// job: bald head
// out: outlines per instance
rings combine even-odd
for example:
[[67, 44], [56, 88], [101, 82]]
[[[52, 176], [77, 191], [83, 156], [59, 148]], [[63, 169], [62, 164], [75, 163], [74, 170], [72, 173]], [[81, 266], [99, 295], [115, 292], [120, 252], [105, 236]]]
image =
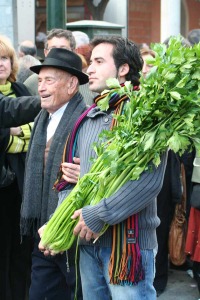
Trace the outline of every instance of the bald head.
[[36, 56], [37, 52], [36, 46], [35, 45], [32, 41], [28, 40], [26, 40], [22, 42], [21, 43], [19, 47], [19, 57], [22, 57], [26, 55]]

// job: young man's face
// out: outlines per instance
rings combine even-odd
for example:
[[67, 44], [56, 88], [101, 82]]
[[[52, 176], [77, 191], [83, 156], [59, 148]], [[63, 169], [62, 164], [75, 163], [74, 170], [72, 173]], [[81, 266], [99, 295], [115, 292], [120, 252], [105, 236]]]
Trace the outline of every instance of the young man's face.
[[107, 88], [106, 84], [106, 80], [110, 78], [117, 78], [118, 74], [117, 75], [117, 71], [112, 54], [113, 49], [113, 45], [105, 43], [103, 43], [98, 45], [94, 48], [92, 52], [90, 65], [87, 70], [88, 76], [89, 74], [89, 86], [90, 90], [94, 92], [101, 93], [103, 90]]
[[52, 48], [62, 48], [72, 51], [70, 44], [70, 41], [68, 40], [64, 37], [53, 37], [52, 39], [48, 40], [47, 45], [47, 49], [44, 49], [44, 52], [45, 58], [49, 52]]

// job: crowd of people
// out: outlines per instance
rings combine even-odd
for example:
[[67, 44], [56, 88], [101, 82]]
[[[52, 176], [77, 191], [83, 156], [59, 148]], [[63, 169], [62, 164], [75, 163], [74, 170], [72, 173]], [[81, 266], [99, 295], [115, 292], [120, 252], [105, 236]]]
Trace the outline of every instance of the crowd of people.
[[[123, 108], [128, 99], [114, 94], [109, 101], [109, 108], [102, 112], [97, 104], [105, 98], [107, 94], [100, 94], [107, 88], [106, 79], [117, 78], [121, 86], [128, 80], [135, 90], [140, 87], [140, 76], [147, 77], [152, 65], [148, 62], [148, 58], [154, 58], [155, 54], [148, 44], [138, 45], [130, 40], [117, 36], [96, 37], [91, 42], [85, 34], [62, 29], [52, 29], [47, 34], [44, 50], [44, 59], [37, 58], [37, 49], [31, 41], [25, 41], [21, 44], [17, 53], [8, 38], [0, 35], [0, 152], [1, 234], [4, 246], [0, 249], [0, 299], [15, 300], [74, 299], [75, 295], [80, 300], [98, 299], [119, 300], [146, 299], [153, 300], [166, 290], [169, 264], [168, 247], [169, 230], [176, 203], [180, 203], [182, 190], [180, 176], [182, 163], [185, 168], [187, 191], [187, 207], [188, 233], [186, 247], [188, 258], [187, 263], [193, 266], [194, 275], [200, 289], [200, 253], [197, 242], [200, 234], [199, 225], [199, 209], [190, 206], [190, 197], [198, 195], [200, 180], [199, 158], [195, 156], [195, 150], [180, 157], [171, 151], [163, 155], [159, 167], [142, 173], [138, 180], [131, 180], [126, 183], [113, 195], [92, 206], [86, 206], [74, 212], [72, 219], [79, 219], [73, 233], [80, 237], [78, 251], [75, 243], [69, 250], [56, 254], [42, 244], [41, 239], [45, 226], [57, 208], [72, 190], [80, 177], [89, 172], [92, 163], [90, 157], [97, 157], [92, 147], [99, 139], [99, 135], [102, 131], [111, 129], [113, 122], [113, 114]], [[121, 232], [122, 237], [128, 234], [125, 229], [132, 222], [139, 230], [134, 233], [135, 255], [140, 258], [138, 264], [131, 265], [133, 275], [130, 280], [111, 274], [110, 266], [116, 232]], [[76, 145], [73, 155], [73, 162], [67, 159], [70, 153], [69, 143], [71, 132], [76, 127]], [[182, 40], [187, 48], [200, 40], [191, 32], [187, 39]], [[66, 182], [58, 192], [54, 187], [57, 180]], [[105, 234], [99, 235], [105, 223], [110, 225]], [[113, 265], [117, 264], [117, 257], [113, 257]]]

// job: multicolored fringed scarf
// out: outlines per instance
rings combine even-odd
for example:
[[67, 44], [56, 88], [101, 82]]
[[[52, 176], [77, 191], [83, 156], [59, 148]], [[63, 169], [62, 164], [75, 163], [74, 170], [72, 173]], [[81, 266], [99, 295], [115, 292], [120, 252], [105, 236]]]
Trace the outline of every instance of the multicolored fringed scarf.
[[[110, 283], [114, 284], [127, 285], [131, 285], [136, 284], [140, 281], [144, 279], [144, 271], [142, 265], [142, 259], [139, 246], [138, 239], [138, 215], [136, 214], [129, 217], [129, 218], [122, 222], [113, 226], [113, 231], [112, 250], [110, 260], [109, 269]], [[76, 123], [71, 135], [67, 140], [65, 150], [63, 156], [63, 161], [71, 162], [72, 164], [75, 151], [78, 134], [81, 126], [87, 118], [86, 117], [89, 111], [95, 107], [99, 101], [105, 98], [109, 94], [103, 94], [95, 98], [95, 103], [80, 116]], [[127, 96], [120, 97], [117, 93], [113, 93], [109, 101], [109, 108], [114, 108], [114, 114], [122, 114], [125, 101], [128, 100]], [[54, 188], [60, 191], [66, 187], [68, 183], [62, 179], [62, 171], [60, 170], [58, 179], [55, 183]], [[113, 118], [111, 126], [111, 131], [114, 126], [117, 126], [117, 120]]]

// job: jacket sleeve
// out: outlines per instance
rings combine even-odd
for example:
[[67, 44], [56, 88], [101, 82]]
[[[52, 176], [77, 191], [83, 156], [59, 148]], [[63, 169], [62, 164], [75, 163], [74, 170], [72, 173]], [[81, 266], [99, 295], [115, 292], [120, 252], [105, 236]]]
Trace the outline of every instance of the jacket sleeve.
[[2, 152], [3, 153], [4, 153], [8, 145], [9, 141], [10, 133], [10, 129], [8, 128], [0, 128], [0, 156]]
[[41, 109], [40, 97], [38, 96], [26, 96], [15, 98], [11, 98], [6, 96], [0, 95], [0, 127], [14, 127], [26, 124], [27, 123], [34, 121], [35, 118]]
[[165, 170], [166, 164], [167, 152], [162, 158], [160, 165], [156, 169], [156, 167], [151, 171], [147, 171], [141, 174], [140, 178], [137, 180], [131, 180], [126, 183], [115, 193], [107, 199], [102, 199], [97, 205], [91, 206], [91, 205], [83, 207], [82, 212], [83, 218], [87, 226], [94, 232], [100, 232], [105, 224], [113, 225], [119, 223], [128, 218], [128, 217], [141, 211], [151, 203], [157, 196], [162, 186]]
[[20, 127], [22, 131], [22, 136], [18, 136], [10, 135], [9, 143], [7, 148], [6, 151], [8, 153], [16, 153], [27, 152], [29, 143], [32, 130], [33, 126], [34, 123], [32, 122], [24, 125], [23, 125]]

